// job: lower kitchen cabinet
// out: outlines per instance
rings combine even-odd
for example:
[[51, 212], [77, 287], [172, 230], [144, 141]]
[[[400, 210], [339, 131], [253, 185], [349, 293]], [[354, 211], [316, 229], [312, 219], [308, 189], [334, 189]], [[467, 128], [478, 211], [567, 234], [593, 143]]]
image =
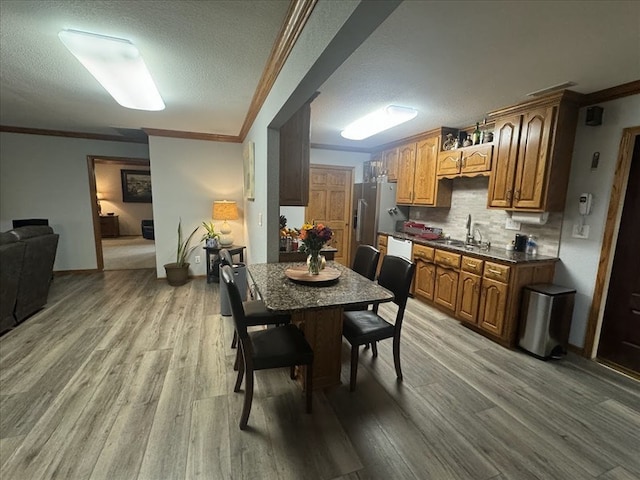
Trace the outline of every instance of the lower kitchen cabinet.
[[478, 318], [478, 326], [482, 329], [497, 336], [502, 336], [504, 331], [506, 307], [507, 307], [508, 285], [488, 278], [483, 278], [480, 299], [480, 306]]
[[434, 302], [452, 312], [455, 312], [458, 288], [458, 272], [452, 269], [439, 266], [436, 266], [436, 273]]
[[473, 324], [477, 324], [478, 308], [480, 300], [480, 292], [481, 278], [479, 275], [461, 270], [458, 288], [458, 293], [456, 315], [460, 319]]
[[434, 264], [421, 259], [415, 259], [416, 265], [415, 283], [414, 294], [417, 296], [430, 301], [433, 301], [434, 297], [436, 266]]
[[378, 238], [378, 248], [380, 252], [380, 255], [378, 264], [376, 272], [376, 278], [379, 276], [380, 270], [382, 263], [383, 259], [387, 252], [387, 236], [385, 235], [379, 235]]

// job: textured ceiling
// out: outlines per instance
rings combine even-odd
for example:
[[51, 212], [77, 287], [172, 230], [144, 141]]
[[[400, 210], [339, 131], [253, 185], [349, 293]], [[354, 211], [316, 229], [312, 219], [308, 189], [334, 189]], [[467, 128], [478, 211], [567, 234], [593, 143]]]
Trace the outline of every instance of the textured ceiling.
[[[120, 134], [144, 127], [238, 136], [271, 48], [285, 16], [289, 1], [16, 1], [2, 0], [0, 7], [0, 121], [1, 125], [111, 134]], [[591, 1], [576, 2], [558, 1], [405, 1], [319, 89], [322, 93], [312, 104], [312, 142], [369, 148], [440, 126], [466, 126], [481, 120], [486, 112], [528, 99], [526, 93], [570, 80], [576, 82], [575, 91], [587, 93], [640, 79], [640, 2]], [[138, 45], [168, 108], [161, 112], [142, 112], [121, 108], [65, 49], [56, 34], [65, 27], [126, 38]], [[358, 143], [340, 138], [339, 131], [359, 116], [391, 103], [416, 107], [420, 114], [413, 121]]]

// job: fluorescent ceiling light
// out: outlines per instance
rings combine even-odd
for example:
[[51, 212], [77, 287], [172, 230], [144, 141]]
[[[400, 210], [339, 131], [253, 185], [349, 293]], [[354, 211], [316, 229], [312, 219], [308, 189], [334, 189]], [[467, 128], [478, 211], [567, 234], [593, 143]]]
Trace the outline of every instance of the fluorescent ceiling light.
[[73, 30], [62, 30], [58, 35], [63, 44], [83, 65], [121, 106], [133, 109], [155, 111], [163, 110], [165, 105], [145, 64], [137, 48], [128, 40]]
[[418, 112], [414, 108], [390, 105], [365, 116], [348, 125], [341, 133], [342, 137], [353, 140], [361, 140], [410, 120], [416, 117]]

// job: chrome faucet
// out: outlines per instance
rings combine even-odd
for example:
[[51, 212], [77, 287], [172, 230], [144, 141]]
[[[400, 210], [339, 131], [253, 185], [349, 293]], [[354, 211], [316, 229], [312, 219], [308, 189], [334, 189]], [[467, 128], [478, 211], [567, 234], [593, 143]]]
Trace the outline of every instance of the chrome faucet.
[[471, 245], [475, 243], [474, 240], [474, 235], [472, 234], [471, 227], [471, 215], [469, 214], [467, 218], [466, 227], [466, 244]]

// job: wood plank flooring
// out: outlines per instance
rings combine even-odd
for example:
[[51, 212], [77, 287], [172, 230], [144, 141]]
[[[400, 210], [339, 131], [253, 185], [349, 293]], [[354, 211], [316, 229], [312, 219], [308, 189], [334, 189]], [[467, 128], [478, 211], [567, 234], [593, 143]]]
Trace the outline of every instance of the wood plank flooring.
[[[402, 341], [403, 383], [396, 382], [390, 341], [380, 343], [377, 360], [366, 349], [360, 356], [357, 391], [349, 394], [349, 345], [343, 341], [342, 386], [314, 393], [313, 415], [304, 414], [304, 398], [298, 384], [288, 378], [288, 369], [257, 372], [254, 401], [247, 432], [237, 428], [244, 393], [233, 393], [232, 319], [219, 316], [218, 286], [200, 277], [177, 289], [156, 278], [153, 269], [55, 276], [47, 307], [0, 339], [0, 477], [4, 480], [68, 479], [150, 480], [197, 479], [357, 479], [577, 479], [623, 480], [640, 478], [640, 386], [637, 382], [590, 361], [572, 355], [561, 361], [543, 362], [521, 353], [503, 348], [474, 333], [447, 316], [411, 299], [406, 313]], [[393, 308], [385, 305], [380, 311], [393, 314]]]

